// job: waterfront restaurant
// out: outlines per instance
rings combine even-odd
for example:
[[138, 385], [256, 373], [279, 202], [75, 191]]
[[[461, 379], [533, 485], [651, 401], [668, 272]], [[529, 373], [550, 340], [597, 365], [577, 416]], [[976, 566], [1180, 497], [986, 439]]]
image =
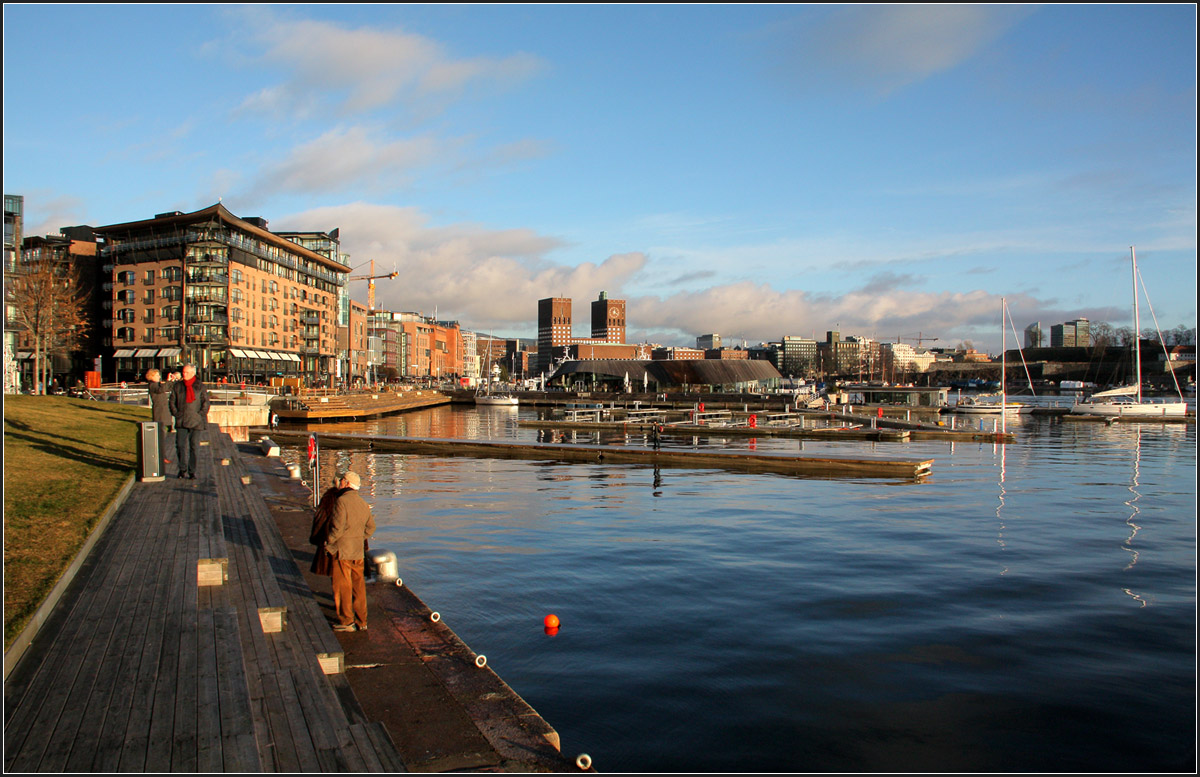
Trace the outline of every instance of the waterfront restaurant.
[[193, 363], [204, 381], [264, 382], [271, 377], [302, 377], [313, 384], [338, 373], [338, 304], [350, 270], [336, 249], [336, 229], [325, 236], [334, 248], [322, 253], [269, 231], [262, 218], [238, 218], [219, 203], [194, 213], [167, 212], [150, 219], [96, 228], [101, 241], [100, 255], [111, 280], [111, 341], [116, 373], [105, 377], [115, 380], [139, 380], [147, 368]]
[[626, 383], [631, 391], [691, 391], [705, 393], [735, 393], [772, 391], [779, 387], [782, 376], [770, 362], [759, 360], [655, 360], [600, 359], [570, 361], [560, 364], [548, 380], [549, 385], [565, 387], [579, 386], [592, 387], [596, 390], [625, 390]]

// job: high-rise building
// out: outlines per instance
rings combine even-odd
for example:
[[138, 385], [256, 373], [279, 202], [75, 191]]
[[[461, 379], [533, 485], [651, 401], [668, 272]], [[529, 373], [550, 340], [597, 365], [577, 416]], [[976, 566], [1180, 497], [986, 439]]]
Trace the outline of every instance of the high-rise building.
[[601, 340], [614, 343], [624, 343], [626, 330], [625, 321], [625, 300], [610, 300], [605, 292], [601, 292], [597, 300], [591, 302], [591, 336], [593, 340]]
[[588, 359], [614, 358], [619, 359], [633, 359], [640, 352], [639, 347], [624, 344], [626, 332], [625, 301], [609, 299], [606, 292], [601, 292], [598, 299], [591, 303], [591, 338], [576, 338], [572, 336], [572, 300], [568, 298], [546, 298], [538, 301], [538, 336], [535, 372], [548, 373], [557, 360], [565, 358]]
[[1090, 322], [1085, 318], [1078, 319], [1051, 326], [1050, 347], [1090, 347]]
[[546, 372], [556, 359], [565, 355], [564, 347], [571, 343], [572, 311], [572, 301], [568, 298], [546, 298], [538, 301], [538, 341], [537, 372]]

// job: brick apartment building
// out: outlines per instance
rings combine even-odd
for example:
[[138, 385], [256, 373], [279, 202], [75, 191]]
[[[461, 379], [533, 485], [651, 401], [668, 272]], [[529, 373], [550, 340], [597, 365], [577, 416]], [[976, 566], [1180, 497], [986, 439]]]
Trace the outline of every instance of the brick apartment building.
[[277, 376], [299, 376], [318, 386], [339, 376], [338, 310], [350, 268], [338, 250], [337, 233], [289, 233], [293, 239], [269, 231], [263, 218], [238, 218], [219, 203], [194, 213], [167, 212], [149, 219], [95, 228], [100, 241], [99, 256], [110, 276], [112, 314], [109, 320], [112, 371], [106, 366], [104, 377], [109, 380], [137, 379], [150, 367], [167, 368], [191, 362], [206, 381], [265, 380]]

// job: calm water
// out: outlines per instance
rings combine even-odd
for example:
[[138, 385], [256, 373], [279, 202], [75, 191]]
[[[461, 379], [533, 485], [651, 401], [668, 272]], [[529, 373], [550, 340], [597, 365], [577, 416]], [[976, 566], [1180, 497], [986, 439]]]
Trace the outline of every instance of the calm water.
[[[919, 442], [893, 444], [804, 442], [806, 455], [935, 459], [932, 478], [921, 484], [875, 480], [825, 480], [725, 472], [333, 452], [323, 454], [323, 467], [354, 465], [381, 526], [372, 545], [396, 550], [404, 581], [560, 733], [565, 755], [590, 754], [598, 771], [1194, 771], [1196, 732], [1196, 443], [1195, 426], [1071, 423], [1023, 418], [1008, 425], [1019, 441], [1008, 445]], [[323, 428], [408, 435], [535, 439], [538, 432], [514, 427], [517, 411], [440, 408], [369, 423]], [[797, 450], [798, 442], [730, 439], [727, 447]], [[545, 635], [541, 618], [552, 611], [563, 621], [557, 636]]]

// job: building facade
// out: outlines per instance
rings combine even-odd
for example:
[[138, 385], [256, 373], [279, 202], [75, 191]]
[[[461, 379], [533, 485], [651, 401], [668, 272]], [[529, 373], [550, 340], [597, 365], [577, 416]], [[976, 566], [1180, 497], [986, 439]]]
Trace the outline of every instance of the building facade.
[[335, 233], [325, 233], [322, 239], [331, 244], [323, 250], [314, 250], [268, 230], [263, 218], [238, 218], [219, 203], [194, 213], [169, 212], [144, 220], [100, 227], [94, 230], [101, 240], [100, 257], [111, 274], [112, 314], [110, 324], [113, 371], [105, 370], [106, 380], [136, 379], [149, 367], [169, 368], [191, 362], [205, 381], [265, 382], [274, 377], [303, 377], [311, 386], [335, 382], [338, 371], [338, 310], [349, 269], [337, 251]]
[[[572, 300], [568, 298], [546, 298], [538, 301], [538, 334], [535, 372], [550, 373], [553, 363], [564, 358], [640, 358], [636, 356], [625, 356], [616, 354], [639, 353], [638, 346], [629, 346], [624, 343], [626, 335], [626, 300], [609, 299], [606, 292], [601, 292], [597, 300], [591, 302], [591, 338], [576, 338], [572, 336]], [[607, 355], [581, 356], [590, 347], [592, 353]]]
[[1089, 347], [1091, 343], [1090, 332], [1090, 322], [1085, 318], [1078, 319], [1051, 326], [1050, 347]]
[[4, 351], [4, 390], [5, 394], [18, 392], [20, 388], [16, 331], [14, 325], [15, 313], [10, 303], [9, 295], [11, 280], [17, 271], [23, 235], [23, 196], [4, 194], [4, 278], [5, 300]]

